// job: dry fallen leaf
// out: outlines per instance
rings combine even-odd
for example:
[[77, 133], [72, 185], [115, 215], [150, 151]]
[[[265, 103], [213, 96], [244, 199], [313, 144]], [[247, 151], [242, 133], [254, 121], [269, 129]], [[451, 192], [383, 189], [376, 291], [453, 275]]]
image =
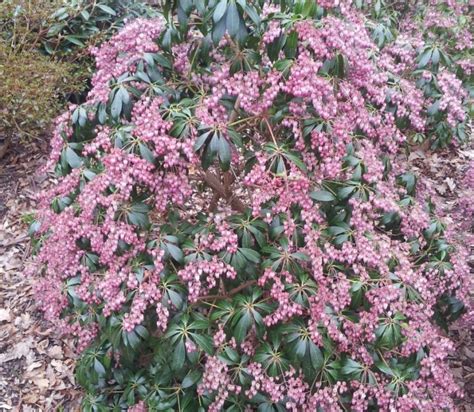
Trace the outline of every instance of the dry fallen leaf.
[[447, 189], [446, 183], [445, 185], [444, 183], [442, 184], [437, 186], [436, 189], [441, 195], [444, 195], [446, 193]]
[[46, 351], [49, 345], [49, 340], [47, 339], [43, 339], [36, 345], [36, 349], [38, 352], [38, 353], [42, 354], [46, 353]]
[[29, 313], [23, 313], [25, 314], [21, 314], [15, 321], [16, 324], [17, 320], [19, 322], [18, 325], [24, 330], [28, 329], [32, 324], [32, 322], [33, 322]]
[[408, 161], [411, 162], [414, 160], [419, 159], [425, 159], [426, 157], [425, 153], [423, 151], [419, 150], [412, 152], [409, 154]]
[[23, 402], [24, 402], [28, 404], [35, 404], [39, 400], [39, 396], [37, 393], [33, 392], [29, 392], [22, 398]]
[[32, 379], [33, 383], [39, 387], [41, 389], [47, 389], [49, 386], [49, 380], [45, 378], [38, 378], [36, 379]]
[[11, 318], [11, 313], [9, 309], [6, 309], [0, 308], [0, 322], [10, 322]]
[[453, 191], [454, 193], [454, 191], [456, 187], [456, 185], [453, 179], [449, 177], [448, 176], [445, 180], [448, 186], [452, 193]]
[[34, 362], [29, 365], [28, 364], [27, 371], [29, 372], [33, 371], [33, 370], [38, 368], [42, 366], [42, 363], [40, 362]]
[[56, 345], [57, 346], [52, 346], [48, 351], [48, 356], [54, 359], [58, 359], [58, 360], [63, 358], [63, 351], [61, 347]]
[[32, 340], [31, 336], [26, 339], [27, 340], [21, 341], [16, 344], [9, 350], [5, 353], [0, 353], [0, 364], [16, 359], [23, 357], [28, 357], [32, 355], [30, 355]]

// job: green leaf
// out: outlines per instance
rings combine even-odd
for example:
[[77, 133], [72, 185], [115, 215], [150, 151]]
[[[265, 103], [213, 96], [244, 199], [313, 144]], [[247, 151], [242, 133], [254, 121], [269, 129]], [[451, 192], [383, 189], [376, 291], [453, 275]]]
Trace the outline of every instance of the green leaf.
[[352, 379], [359, 379], [364, 369], [362, 365], [355, 361], [351, 359], [347, 359], [344, 364], [344, 365], [341, 370], [342, 374], [347, 376], [351, 378]]
[[120, 89], [118, 89], [115, 93], [112, 103], [111, 108], [111, 113], [112, 117], [117, 118], [119, 117], [122, 110], [123, 101], [122, 98], [122, 94], [120, 93]]
[[285, 56], [290, 59], [294, 58], [296, 56], [298, 39], [298, 35], [296, 31], [293, 31], [288, 35], [284, 50], [285, 52]]
[[85, 44], [80, 40], [76, 37], [71, 35], [66, 35], [65, 38], [70, 42], [81, 47], [85, 47]]
[[276, 174], [280, 176], [282, 176], [286, 175], [286, 169], [283, 157], [279, 156], [277, 159]]
[[221, 0], [216, 7], [213, 14], [213, 19], [215, 23], [219, 22], [221, 20], [225, 13], [227, 8], [227, 0]]
[[439, 49], [435, 48], [433, 51], [432, 58], [432, 62], [435, 66], [436, 65], [439, 63], [440, 57], [440, 53]]
[[167, 249], [173, 258], [175, 260], [179, 263], [183, 263], [184, 261], [184, 254], [182, 250], [178, 247], [175, 245], [171, 243], [167, 243], [166, 246]]
[[78, 168], [83, 164], [82, 160], [71, 147], [67, 146], [65, 154], [67, 163], [72, 167], [70, 168]]
[[322, 202], [328, 202], [336, 200], [336, 197], [331, 193], [327, 191], [323, 190], [317, 190], [319, 191], [315, 191], [311, 192], [309, 196], [313, 199]]
[[254, 24], [259, 25], [261, 21], [261, 19], [258, 13], [255, 9], [253, 5], [246, 5], [245, 10], [246, 13], [250, 18], [253, 22]]
[[347, 233], [348, 229], [346, 227], [336, 226], [331, 226], [327, 229], [330, 234], [335, 236], [338, 235], [342, 234]]
[[445, 53], [440, 50], [440, 55], [441, 59], [446, 66], [450, 66], [453, 62], [451, 58]]
[[305, 1], [302, 14], [303, 14], [304, 17], [314, 17], [314, 16], [316, 12], [316, 2], [313, 0], [305, 0]]
[[305, 261], [310, 261], [310, 257], [306, 254], [302, 252], [294, 252], [296, 253], [292, 253], [291, 256], [292, 257], [298, 260]]
[[139, 147], [140, 155], [145, 159], [151, 163], [154, 164], [155, 158], [153, 154], [146, 144], [144, 143], [139, 143]]
[[425, 51], [420, 57], [418, 65], [418, 68], [422, 68], [426, 66], [431, 58], [432, 54], [432, 49], [429, 49]]
[[133, 331], [129, 332], [123, 331], [124, 335], [124, 340], [127, 346], [129, 346], [133, 349], [139, 348], [138, 347], [140, 343], [140, 340], [137, 334]]
[[144, 59], [148, 66], [154, 66], [155, 64], [154, 54], [152, 53], [144, 53], [143, 55], [143, 59]]
[[296, 165], [300, 170], [305, 171], [307, 170], [306, 165], [299, 157], [299, 156], [295, 154], [290, 152], [286, 152], [284, 155], [287, 159]]
[[104, 124], [106, 120], [107, 117], [106, 106], [104, 103], [100, 103], [98, 107], [97, 112], [98, 120], [100, 124]]
[[167, 294], [168, 294], [172, 304], [177, 308], [181, 308], [183, 302], [183, 298], [179, 293], [174, 290], [170, 289], [167, 289]]
[[213, 354], [214, 352], [213, 342], [211, 337], [210, 336], [206, 336], [193, 333], [190, 333], [191, 336], [195, 343], [205, 352], [209, 354]]
[[297, 339], [295, 348], [296, 350], [296, 355], [301, 358], [305, 356], [307, 349], [308, 340], [306, 339]]
[[266, 240], [265, 237], [260, 230], [259, 230], [254, 226], [250, 225], [249, 227], [248, 225], [248, 230], [253, 234], [257, 242], [260, 247], [264, 246], [266, 244]]
[[141, 210], [134, 205], [131, 210], [127, 215], [129, 222], [133, 224], [141, 227], [145, 227], [149, 225], [148, 213], [148, 209], [142, 210]]
[[223, 137], [222, 136], [219, 140], [218, 147], [218, 154], [221, 164], [222, 170], [224, 171], [228, 171], [230, 167], [231, 155], [231, 149], [229, 144], [227, 140]]
[[237, 324], [234, 329], [234, 335], [238, 343], [241, 343], [245, 338], [247, 334], [248, 330], [252, 324], [252, 320], [250, 315], [248, 312], [244, 312], [242, 316], [237, 323]]
[[284, 72], [288, 69], [290, 68], [293, 63], [293, 60], [289, 59], [282, 59], [284, 60], [279, 60], [274, 64], [274, 68], [279, 71]]
[[88, 21], [90, 17], [90, 13], [86, 10], [82, 10], [80, 13], [84, 20], [87, 21]]
[[355, 186], [346, 186], [348, 187], [344, 187], [338, 190], [338, 198], [340, 198], [342, 200], [346, 199], [348, 197], [354, 192], [355, 188]]
[[102, 4], [97, 4], [98, 9], [99, 8], [108, 14], [115, 16], [117, 13], [110, 7], [106, 5]]
[[286, 41], [286, 37], [285, 35], [281, 35], [267, 46], [268, 54], [269, 58], [270, 57], [271, 61], [273, 61], [277, 60], [280, 52], [282, 48], [283, 48]]
[[213, 153], [217, 153], [219, 149], [220, 141], [221, 140], [220, 135], [218, 132], [216, 132], [211, 139], [209, 147], [210, 149]]
[[241, 135], [233, 129], [230, 126], [227, 130], [227, 132], [232, 141], [233, 144], [238, 147], [242, 149], [244, 148], [244, 147]]
[[191, 371], [193, 370], [191, 370], [186, 376], [183, 380], [181, 386], [184, 389], [192, 386], [196, 383], [201, 379], [202, 373], [198, 370]]
[[237, 351], [236, 351], [232, 348], [226, 345], [224, 348], [224, 350], [227, 356], [233, 363], [237, 363], [239, 360], [239, 355]]
[[218, 21], [214, 27], [214, 29], [212, 32], [212, 39], [215, 44], [217, 44], [224, 35], [226, 30], [226, 20], [227, 19], [223, 18], [222, 19]]
[[380, 0], [377, 0], [375, 4], [374, 9], [376, 17], [379, 17], [380, 16], [381, 8], [381, 4]]
[[180, 339], [175, 345], [174, 351], [172, 357], [172, 361], [173, 369], [177, 370], [182, 368], [181, 367], [184, 365], [186, 353], [184, 340]]
[[140, 71], [138, 71], [135, 73], [135, 77], [142, 81], [146, 83], [152, 83], [152, 82], [150, 78], [147, 73]]
[[401, 181], [405, 186], [408, 194], [412, 194], [413, 193], [416, 186], [416, 179], [414, 174], [409, 172], [406, 172], [399, 177]]
[[65, 7], [61, 7], [54, 12], [51, 17], [53, 18], [57, 18], [64, 14], [67, 14], [67, 8]]
[[255, 263], [259, 263], [260, 259], [260, 257], [259, 253], [252, 249], [246, 248], [239, 248], [239, 251], [244, 255], [247, 260], [252, 262]]
[[208, 139], [212, 131], [207, 131], [198, 137], [194, 145], [194, 149], [196, 152], [200, 150], [201, 148], [205, 143]]
[[238, 32], [239, 28], [240, 18], [235, 0], [231, 0], [229, 5], [227, 9], [226, 18], [226, 27], [228, 32], [230, 36], [234, 37]]
[[142, 325], [137, 325], [134, 330], [142, 339], [146, 339], [149, 337], [149, 333], [147, 329]]
[[436, 114], [439, 110], [440, 105], [441, 101], [441, 99], [437, 99], [433, 104], [428, 107], [427, 111], [428, 115], [432, 116]]
[[206, 170], [211, 166], [215, 158], [215, 153], [211, 148], [211, 144], [207, 145], [201, 158], [202, 167]]
[[324, 358], [320, 349], [312, 342], [311, 341], [309, 346], [310, 352], [310, 357], [312, 366], [317, 370], [321, 369], [322, 366], [324, 362]]
[[104, 367], [100, 361], [96, 358], [94, 360], [94, 369], [99, 376], [102, 376], [106, 374], [106, 371]]
[[381, 361], [377, 361], [376, 363], [375, 361], [375, 366], [382, 372], [390, 376], [394, 377], [395, 375], [395, 373], [393, 371], [385, 362]]
[[169, 60], [168, 58], [161, 54], [158, 53], [154, 55], [154, 58], [159, 65], [163, 67], [168, 69], [172, 69], [172, 64]]

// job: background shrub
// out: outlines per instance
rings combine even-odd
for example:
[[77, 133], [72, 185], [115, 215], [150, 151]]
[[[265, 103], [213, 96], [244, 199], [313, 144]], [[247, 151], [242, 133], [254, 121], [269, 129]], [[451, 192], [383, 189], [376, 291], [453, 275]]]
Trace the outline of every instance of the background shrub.
[[81, 82], [72, 75], [73, 66], [65, 62], [56, 62], [36, 51], [25, 51], [14, 53], [3, 45], [0, 45], [0, 75], [2, 79], [0, 87], [1, 127], [1, 134], [8, 135], [14, 132], [20, 133], [24, 137], [35, 137], [42, 133], [50, 127], [51, 121], [64, 106], [64, 98], [68, 93], [72, 93], [81, 89]]
[[4, 137], [17, 133], [24, 137], [37, 137], [49, 128], [51, 122], [68, 100], [80, 101], [82, 94], [88, 87], [88, 81], [92, 72], [92, 61], [89, 56], [88, 48], [108, 38], [128, 18], [132, 18], [138, 14], [149, 14], [153, 11], [142, 2], [104, 1], [80, 1], [6, 0], [0, 4], [0, 72], [3, 80], [0, 86], [0, 105], [1, 111], [0, 132]]
[[[49, 161], [61, 180], [42, 196], [39, 219], [33, 226], [38, 242], [38, 299], [46, 315], [65, 331], [74, 334], [83, 353], [77, 367], [77, 378], [87, 391], [83, 410], [295, 410], [450, 410], [458, 391], [445, 360], [452, 346], [440, 329], [464, 313], [470, 284], [464, 251], [446, 243], [443, 224], [436, 219], [428, 194], [416, 189], [416, 176], [404, 169], [397, 154], [414, 134], [432, 130], [433, 116], [440, 116], [451, 134], [467, 121], [467, 91], [449, 64], [419, 72], [418, 51], [426, 43], [396, 32], [403, 22], [376, 30], [380, 16], [410, 19], [417, 8], [398, 8], [398, 1], [370, 5], [348, 1], [290, 2], [283, 4], [222, 0], [217, 2], [185, 1], [164, 4], [164, 18], [135, 20], [93, 52], [98, 66], [86, 101], [58, 117]], [[466, 11], [461, 4], [452, 9], [434, 5], [424, 11], [458, 16]], [[436, 93], [419, 80], [429, 76]], [[401, 40], [411, 46], [407, 51], [396, 42]], [[429, 110], [439, 100], [437, 111]]]

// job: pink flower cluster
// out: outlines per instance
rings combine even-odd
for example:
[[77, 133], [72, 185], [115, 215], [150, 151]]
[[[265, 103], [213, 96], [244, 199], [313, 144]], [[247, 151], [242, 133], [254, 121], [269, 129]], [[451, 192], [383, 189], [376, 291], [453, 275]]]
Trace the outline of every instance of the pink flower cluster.
[[[289, 272], [277, 274], [267, 269], [259, 279], [258, 284], [263, 287], [267, 283], [271, 282], [272, 284], [269, 294], [274, 301], [278, 302], [279, 308], [264, 319], [265, 324], [268, 326], [274, 325], [281, 322], [284, 322], [293, 317], [298, 316], [303, 314], [303, 307], [290, 299], [290, 294], [285, 291], [285, 284], [293, 283], [292, 275]], [[280, 279], [280, 275], [285, 278], [285, 283]]]
[[[190, 263], [178, 272], [178, 276], [187, 284], [189, 294], [188, 298], [190, 302], [196, 302], [202, 294], [217, 286], [219, 279], [236, 279], [236, 272], [233, 267], [221, 261], [214, 257], [211, 261], [202, 260]], [[205, 282], [203, 285], [203, 279]]]
[[463, 99], [467, 97], [467, 93], [464, 89], [461, 82], [453, 73], [446, 71], [442, 71], [438, 76], [438, 83], [443, 95], [441, 98], [439, 108], [447, 112], [447, 119], [448, 123], [451, 127], [455, 127], [458, 122], [464, 120], [466, 113], [462, 103], [463, 103]]
[[[163, 251], [148, 247], [147, 239], [138, 233], [130, 215], [134, 213], [134, 198], [137, 190], [148, 195], [140, 210], [154, 209], [157, 214], [164, 214], [170, 204], [184, 204], [192, 191], [185, 177], [189, 163], [196, 162], [191, 139], [180, 141], [169, 135], [171, 124], [163, 118], [163, 99], [143, 97], [135, 103], [132, 115], [133, 127], [127, 126], [126, 132], [140, 146], [146, 145], [160, 164], [159, 169], [131, 148], [119, 149], [114, 143], [117, 131], [107, 126], [96, 125], [94, 139], [86, 144], [77, 156], [90, 159], [89, 168], [101, 164], [100, 174], [86, 169], [83, 161], [55, 186], [41, 194], [39, 218], [41, 222], [40, 233], [48, 237], [37, 258], [38, 264], [45, 265], [47, 278], [38, 282], [38, 290], [48, 319], [59, 318], [68, 301], [67, 294], [76, 293], [79, 298], [91, 305], [104, 302], [104, 316], [120, 311], [127, 302], [127, 296], [130, 291], [134, 295], [129, 312], [123, 316], [123, 328], [130, 332], [143, 321], [145, 309], [155, 305], [158, 316], [158, 327], [165, 329], [169, 313], [158, 286], [159, 275], [163, 268]], [[98, 64], [98, 71], [94, 79], [89, 103], [108, 100], [109, 81], [128, 70], [133, 71], [137, 61], [147, 52], [157, 51], [155, 40], [161, 29], [161, 20], [138, 20], [129, 25], [109, 42], [94, 51]], [[67, 141], [72, 138], [71, 114], [77, 107], [72, 108], [58, 118], [52, 142], [50, 164], [56, 163], [64, 151], [74, 151]], [[145, 253], [154, 263], [154, 270], [141, 278], [132, 266], [133, 259]], [[66, 290], [60, 285], [64, 280], [80, 276], [80, 282]], [[61, 213], [54, 212], [50, 206], [56, 203], [63, 204]], [[78, 327], [72, 331], [80, 335], [79, 321], [71, 316], [70, 321]], [[101, 276], [95, 271], [100, 268]], [[65, 323], [64, 328], [71, 330]]]
[[152, 53], [158, 51], [158, 47], [155, 41], [161, 32], [163, 27], [163, 19], [159, 18], [155, 19], [137, 19], [128, 24], [116, 35], [108, 42], [99, 47], [95, 47], [91, 49], [91, 54], [95, 57], [97, 70], [92, 79], [92, 89], [88, 96], [88, 103], [103, 102], [107, 102], [110, 91], [110, 81], [114, 79], [116, 80], [123, 74], [128, 72], [133, 73], [136, 68], [136, 64], [138, 60], [143, 58], [145, 53]]
[[198, 388], [198, 394], [202, 396], [205, 393], [211, 393], [216, 392], [215, 400], [211, 404], [208, 409], [211, 412], [217, 412], [221, 411], [225, 401], [231, 393], [239, 394], [241, 390], [240, 386], [234, 384], [229, 374], [229, 369], [225, 362], [224, 362], [214, 355], [213, 357], [208, 357], [204, 369], [204, 374], [201, 382]]

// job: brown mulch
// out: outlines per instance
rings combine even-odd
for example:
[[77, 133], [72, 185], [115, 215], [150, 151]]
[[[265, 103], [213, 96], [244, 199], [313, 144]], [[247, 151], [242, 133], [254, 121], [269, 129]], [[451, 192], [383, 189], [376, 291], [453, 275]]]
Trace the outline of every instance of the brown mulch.
[[[62, 407], [65, 411], [79, 411], [81, 391], [76, 387], [73, 374], [75, 359], [72, 341], [60, 337], [52, 325], [45, 322], [35, 306], [32, 279], [25, 275], [25, 268], [31, 255], [31, 248], [26, 234], [28, 226], [26, 222], [35, 208], [35, 194], [47, 185], [46, 177], [39, 172], [48, 152], [46, 140], [20, 145], [15, 140], [7, 156], [0, 160], [0, 411], [52, 411]], [[445, 216], [447, 223], [456, 213], [460, 196], [472, 196], [472, 188], [466, 188], [462, 181], [470, 161], [474, 161], [474, 147], [455, 150], [449, 150], [432, 153], [420, 151], [411, 153], [409, 161], [410, 167], [434, 188], [438, 210]], [[465, 392], [465, 398], [460, 401], [460, 409], [466, 412], [474, 412], [474, 330], [462, 324], [457, 324], [452, 327], [450, 334], [456, 346], [451, 362], [452, 371]], [[466, 239], [473, 235], [472, 227], [458, 231], [457, 239], [466, 245]], [[474, 265], [472, 249], [470, 262]]]
[[8, 154], [0, 162], [0, 411], [55, 411], [61, 407], [68, 411], [78, 410], [81, 393], [76, 387], [73, 374], [74, 362], [73, 341], [60, 338], [52, 325], [45, 322], [35, 306], [32, 279], [24, 274], [31, 252], [27, 232], [28, 226], [26, 222], [35, 208], [35, 194], [46, 185], [46, 176], [41, 176], [40, 169], [48, 149], [46, 143], [33, 142], [21, 145], [14, 141]]

